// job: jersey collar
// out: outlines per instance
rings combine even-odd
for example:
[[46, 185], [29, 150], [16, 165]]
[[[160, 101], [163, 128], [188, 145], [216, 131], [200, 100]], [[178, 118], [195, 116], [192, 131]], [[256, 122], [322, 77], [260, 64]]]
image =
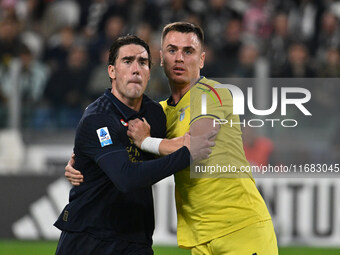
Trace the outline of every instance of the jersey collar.
[[145, 102], [144, 104], [145, 99], [145, 95], [143, 95], [143, 97], [140, 111], [138, 112], [130, 108], [126, 105], [123, 103], [111, 93], [111, 89], [107, 88], [104, 94], [111, 102], [112, 102], [114, 106], [122, 116], [123, 116], [124, 120], [128, 121], [139, 117], [143, 114], [144, 110], [145, 106], [144, 108]]
[[[173, 101], [173, 99], [171, 95], [167, 100], [167, 105], [170, 106], [176, 106], [181, 100], [184, 96], [186, 94], [184, 94], [178, 102], [177, 104], [172, 103]], [[200, 78], [196, 81], [194, 85], [195, 85], [204, 78], [205, 78], [204, 76], [200, 76]]]

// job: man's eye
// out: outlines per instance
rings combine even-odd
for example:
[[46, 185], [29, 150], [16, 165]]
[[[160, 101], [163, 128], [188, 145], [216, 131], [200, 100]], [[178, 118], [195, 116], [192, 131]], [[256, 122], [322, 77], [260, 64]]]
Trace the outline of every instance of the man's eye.
[[186, 52], [185, 50], [185, 54], [190, 55], [192, 54], [192, 51], [191, 50], [187, 50]]
[[171, 53], [175, 53], [175, 50], [173, 49], [169, 49], [168, 52]]
[[124, 62], [122, 63], [129, 64], [132, 62], [130, 60], [124, 60]]
[[146, 61], [140, 61], [140, 65], [144, 66], [148, 63]]

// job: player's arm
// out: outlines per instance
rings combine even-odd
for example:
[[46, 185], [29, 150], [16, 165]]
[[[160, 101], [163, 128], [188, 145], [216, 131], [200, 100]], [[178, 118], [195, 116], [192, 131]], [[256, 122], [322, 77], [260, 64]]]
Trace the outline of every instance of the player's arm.
[[[190, 144], [191, 142], [190, 152], [193, 160], [199, 161], [200, 160], [208, 157], [211, 152], [210, 146], [211, 147], [215, 145], [212, 139], [215, 137], [216, 133], [212, 132], [206, 134], [201, 136], [191, 137], [188, 134], [186, 141]], [[134, 141], [139, 148], [146, 137], [150, 137], [150, 127], [146, 121], [147, 120], [142, 121], [137, 119], [132, 122], [133, 123], [129, 122], [129, 128], [128, 135], [135, 140]], [[161, 141], [159, 145], [159, 154], [163, 155], [167, 155], [174, 152], [180, 148], [184, 145], [185, 139], [183, 135], [182, 137], [171, 139], [157, 139]], [[84, 178], [80, 171], [76, 170], [74, 167], [74, 156], [72, 156], [65, 168], [65, 175], [68, 180], [71, 184], [75, 186], [79, 186], [83, 182]], [[144, 145], [148, 147], [148, 144]], [[159, 167], [156, 168], [160, 169]]]
[[[72, 154], [72, 155], [65, 168], [65, 176], [70, 183], [74, 186], [79, 186], [84, 180], [84, 178], [80, 171], [75, 169], [74, 167], [75, 161], [75, 154]], [[133, 168], [129, 162], [126, 162], [126, 160], [122, 161], [120, 157], [115, 157], [111, 158], [114, 162], [111, 163], [117, 166], [117, 162], [124, 163], [124, 167], [129, 171], [131, 171], [131, 167]], [[168, 165], [159, 165], [159, 162], [155, 162], [153, 166], [152, 166], [155, 171], [160, 172], [162, 171], [160, 170], [165, 168], [170, 169]], [[109, 173], [111, 159], [107, 159], [102, 163], [102, 165], [109, 170], [107, 170]], [[180, 138], [183, 140], [183, 143], [187, 144], [187, 147], [190, 147], [190, 138], [188, 135], [186, 139], [184, 139], [184, 136]], [[139, 168], [140, 171], [146, 171], [142, 169], [141, 169]], [[210, 152], [208, 151], [205, 153], [207, 154]], [[170, 157], [173, 158], [175, 154]], [[171, 160], [167, 162], [170, 164]], [[183, 147], [184, 146], [179, 146], [179, 148]], [[169, 173], [170, 176], [173, 173]], [[187, 167], [188, 166], [184, 166], [183, 168]], [[173, 152], [177, 151], [175, 150], [175, 148]], [[118, 177], [118, 179], [122, 179], [120, 178]], [[131, 186], [130, 184], [127, 186]], [[125, 175], [128, 176], [129, 174]], [[143, 176], [146, 177], [148, 176]]]
[[140, 162], [130, 162], [127, 150], [114, 151], [111, 153], [106, 153], [95, 160], [99, 166], [106, 174], [114, 184], [119, 191], [124, 192], [129, 192], [140, 188], [149, 186], [189, 166], [190, 164], [190, 153], [188, 149], [189, 144], [187, 141], [186, 146], [182, 147], [178, 150], [166, 156], [157, 159]]
[[[216, 135], [216, 131], [198, 132], [199, 131], [203, 130], [199, 123], [204, 126], [206, 119], [203, 119], [196, 121], [194, 126], [193, 131], [196, 135], [195, 137], [191, 137], [187, 134], [185, 136], [173, 139], [162, 139], [160, 145], [160, 149], [161, 153], [165, 154], [173, 153], [179, 148], [183, 147], [183, 143], [190, 149], [190, 153], [193, 159], [198, 161], [202, 159], [207, 158], [211, 151], [210, 147], [214, 146], [214, 142], [212, 141]], [[72, 156], [65, 168], [65, 175], [66, 177], [72, 185], [77, 186], [83, 182], [84, 178], [80, 171], [74, 169], [74, 156]], [[150, 133], [150, 128], [146, 123], [139, 120], [135, 123], [139, 123], [134, 131], [130, 131], [130, 135], [133, 134], [137, 136], [141, 137], [141, 140], [146, 139], [142, 137], [149, 137]], [[110, 172], [109, 168], [110, 164], [117, 165], [116, 161], [117, 162], [124, 162], [127, 172], [131, 174], [130, 170], [134, 168], [129, 162], [121, 161], [116, 158], [111, 163], [112, 158], [105, 160], [111, 162], [107, 164], [103, 163], [107, 168], [109, 173]], [[162, 166], [157, 161], [153, 167], [152, 165], [153, 170], [157, 172], [162, 172], [161, 170], [165, 168], [169, 168], [169, 166]], [[162, 173], [168, 176], [173, 173]], [[148, 178], [148, 175], [144, 175], [144, 177]], [[134, 184], [128, 184], [129, 187]], [[140, 171], [146, 171], [141, 169], [139, 168]], [[174, 158], [173, 154], [170, 158]], [[144, 123], [143, 126], [139, 124]], [[211, 121], [208, 118], [207, 121]], [[140, 141], [139, 145], [142, 143]], [[124, 175], [128, 176], [129, 174]]]
[[[164, 156], [172, 153], [182, 147], [184, 142], [184, 136], [179, 137], [171, 139], [167, 139], [153, 138], [150, 135], [150, 126], [147, 121], [143, 117], [143, 121], [136, 119], [129, 121], [128, 129], [127, 134], [133, 140], [137, 147], [145, 151], [155, 154]], [[212, 139], [216, 135], [216, 131], [212, 131], [201, 136], [192, 137], [191, 135], [190, 142], [192, 143], [190, 151], [193, 158], [193, 160], [200, 160], [207, 157], [211, 151], [209, 148], [215, 145]]]
[[[144, 147], [143, 141], [148, 142], [144, 140], [147, 138], [152, 136], [150, 134], [150, 128], [151, 130], [149, 123], [145, 120], [147, 119], [143, 118], [143, 121], [139, 119], [130, 120], [128, 123], [128, 128], [127, 135], [131, 138], [132, 138], [134, 142], [137, 147], [143, 150], [142, 145], [142, 143]], [[152, 141], [152, 139], [150, 142], [155, 144], [154, 146], [158, 147], [158, 152], [153, 154], [158, 154], [163, 156], [171, 153], [177, 150], [184, 145], [184, 136], [180, 137], [171, 139], [160, 139]], [[148, 146], [152, 146], [152, 143], [151, 145]]]
[[[154, 160], [144, 161], [146, 162], [134, 163], [130, 162], [127, 152], [124, 150], [108, 153], [96, 160], [98, 164], [109, 177], [118, 189], [123, 192], [128, 192], [135, 189], [153, 184], [187, 167], [190, 163], [190, 154], [188, 148], [190, 148], [190, 139], [188, 135], [184, 140], [184, 146], [175, 152], [165, 157]], [[65, 175], [72, 185], [79, 186], [84, 180], [80, 171], [74, 169], [74, 153], [65, 168]]]
[[[185, 138], [184, 146], [168, 156], [153, 160], [149, 160], [141, 162], [132, 162], [132, 159], [127, 150], [121, 137], [122, 135], [119, 126], [111, 119], [104, 114], [92, 114], [83, 119], [78, 126], [76, 134], [74, 151], [76, 155], [75, 161], [92, 159], [100, 169], [121, 192], [128, 192], [152, 185], [160, 180], [169, 176], [189, 166], [191, 159], [189, 148], [190, 148], [189, 137]], [[85, 179], [90, 172], [94, 170], [85, 168], [84, 173]]]
[[[190, 149], [190, 153], [193, 160], [197, 160], [198, 161], [202, 159], [207, 158], [211, 152], [210, 146], [214, 146], [214, 142], [210, 141], [210, 137], [214, 137], [214, 133], [210, 133], [209, 136], [202, 136], [195, 139], [192, 138], [187, 134], [179, 139], [164, 139], [161, 143], [165, 151], [169, 152], [168, 154], [175, 152], [177, 147], [180, 148], [184, 146], [181, 144], [183, 139], [183, 144]], [[74, 153], [65, 168], [65, 175], [68, 180], [71, 184], [75, 186], [79, 186], [84, 180], [84, 178], [80, 171], [76, 170], [74, 167], [75, 162], [74, 157]], [[168, 166], [162, 166], [157, 163], [153, 168], [161, 172], [162, 167], [170, 167]], [[176, 142], [181, 139], [180, 143]], [[164, 147], [169, 146], [168, 149]]]

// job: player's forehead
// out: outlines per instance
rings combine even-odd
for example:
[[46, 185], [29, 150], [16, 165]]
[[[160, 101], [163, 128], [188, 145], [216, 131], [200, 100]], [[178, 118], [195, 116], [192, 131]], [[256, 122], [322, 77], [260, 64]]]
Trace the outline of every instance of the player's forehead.
[[192, 32], [186, 33], [184, 33], [176, 31], [170, 31], [170, 32], [166, 34], [165, 38], [163, 40], [163, 47], [167, 47], [170, 45], [172, 45], [178, 47], [191, 47], [199, 49], [202, 46], [200, 41], [196, 34]]
[[148, 53], [146, 49], [142, 46], [137, 44], [129, 44], [127, 45], [121, 46], [119, 49], [117, 58], [119, 59], [127, 57], [134, 57], [138, 58], [140, 57], [149, 59], [148, 58]]

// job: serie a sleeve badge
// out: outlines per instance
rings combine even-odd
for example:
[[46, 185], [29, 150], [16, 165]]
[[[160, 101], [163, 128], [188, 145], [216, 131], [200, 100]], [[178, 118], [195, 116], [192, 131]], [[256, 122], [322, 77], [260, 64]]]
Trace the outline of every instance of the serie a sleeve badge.
[[111, 138], [107, 127], [103, 127], [101, 128], [96, 130], [101, 146], [102, 147], [112, 144], [112, 140]]

